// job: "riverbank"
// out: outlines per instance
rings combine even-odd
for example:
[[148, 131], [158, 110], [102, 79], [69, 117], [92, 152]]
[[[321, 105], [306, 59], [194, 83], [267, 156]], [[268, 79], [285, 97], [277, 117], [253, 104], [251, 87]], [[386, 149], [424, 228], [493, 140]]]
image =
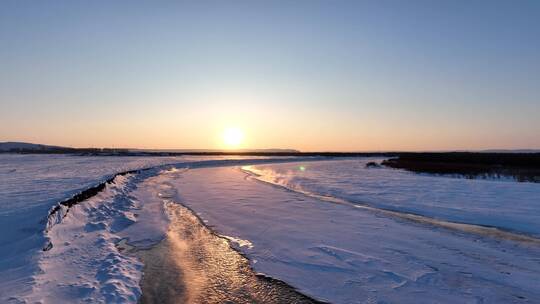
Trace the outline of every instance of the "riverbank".
[[400, 153], [397, 158], [393, 158], [383, 161], [382, 164], [388, 167], [399, 169], [403, 169], [418, 173], [425, 173], [443, 175], [451, 175], [468, 178], [475, 178], [494, 179], [509, 178], [519, 182], [540, 182], [540, 153], [479, 153], [457, 152], [455, 153]]

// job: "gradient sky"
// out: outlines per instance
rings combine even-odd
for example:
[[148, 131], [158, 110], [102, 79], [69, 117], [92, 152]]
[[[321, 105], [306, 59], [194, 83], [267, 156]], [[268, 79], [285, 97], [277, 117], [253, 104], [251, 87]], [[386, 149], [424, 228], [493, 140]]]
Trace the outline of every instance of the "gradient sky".
[[81, 147], [196, 148], [222, 148], [221, 131], [232, 126], [243, 128], [247, 136], [243, 148], [294, 148], [307, 151], [420, 150], [507, 148], [540, 148], [540, 1], [165, 1], [0, 1], [0, 141], [23, 141]]

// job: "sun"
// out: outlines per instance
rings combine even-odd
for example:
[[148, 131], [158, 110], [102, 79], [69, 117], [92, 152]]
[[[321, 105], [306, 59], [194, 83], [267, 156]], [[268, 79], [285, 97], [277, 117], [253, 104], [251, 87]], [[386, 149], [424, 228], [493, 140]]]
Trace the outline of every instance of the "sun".
[[223, 132], [223, 141], [226, 146], [230, 148], [236, 148], [240, 146], [243, 143], [244, 139], [244, 133], [242, 129], [235, 127], [228, 127], [230, 128], [226, 128]]

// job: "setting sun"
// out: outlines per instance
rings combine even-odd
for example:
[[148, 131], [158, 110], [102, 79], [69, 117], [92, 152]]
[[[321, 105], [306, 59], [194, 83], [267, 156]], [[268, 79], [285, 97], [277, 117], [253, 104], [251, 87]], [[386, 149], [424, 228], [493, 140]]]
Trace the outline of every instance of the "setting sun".
[[225, 129], [223, 133], [223, 140], [225, 145], [230, 148], [236, 148], [240, 146], [243, 143], [244, 139], [244, 133], [242, 129], [235, 127], [231, 127], [226, 129]]

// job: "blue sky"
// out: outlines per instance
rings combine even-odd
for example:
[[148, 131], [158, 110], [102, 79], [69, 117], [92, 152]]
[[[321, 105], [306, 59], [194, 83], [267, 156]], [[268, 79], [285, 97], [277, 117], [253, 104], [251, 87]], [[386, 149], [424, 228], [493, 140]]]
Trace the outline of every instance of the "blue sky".
[[504, 148], [540, 148], [540, 1], [173, 1], [158, 3], [151, 1], [3, 1], [0, 5], [0, 140], [16, 140], [75, 146], [107, 146], [173, 148], [220, 148], [220, 131], [231, 126], [241, 128], [246, 134], [245, 148], [285, 147], [307, 150], [428, 150]]

